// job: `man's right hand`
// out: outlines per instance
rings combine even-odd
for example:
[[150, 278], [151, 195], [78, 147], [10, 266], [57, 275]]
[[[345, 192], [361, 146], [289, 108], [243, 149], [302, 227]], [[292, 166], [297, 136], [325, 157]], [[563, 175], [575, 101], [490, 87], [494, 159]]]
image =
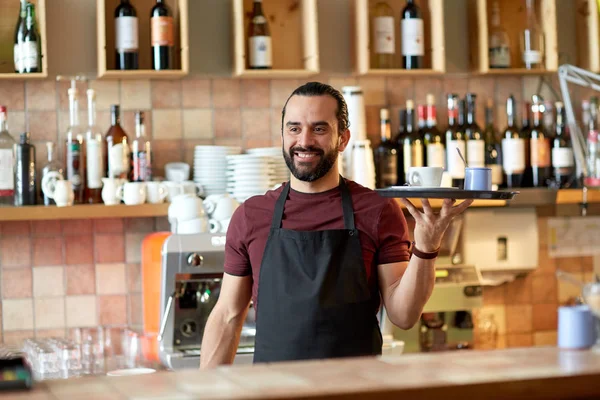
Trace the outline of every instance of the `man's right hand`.
[[242, 329], [250, 303], [252, 288], [252, 276], [236, 276], [224, 273], [219, 297], [206, 323], [201, 349], [200, 369], [212, 368], [224, 364], [232, 364], [236, 354]]

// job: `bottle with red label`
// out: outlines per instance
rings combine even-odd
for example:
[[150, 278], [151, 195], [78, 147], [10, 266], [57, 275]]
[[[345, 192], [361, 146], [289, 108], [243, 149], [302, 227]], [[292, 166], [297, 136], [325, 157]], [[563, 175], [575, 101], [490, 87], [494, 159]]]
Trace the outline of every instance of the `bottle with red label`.
[[166, 70], [173, 69], [174, 45], [174, 24], [173, 15], [170, 9], [164, 0], [156, 0], [156, 3], [151, 12], [151, 35], [152, 57], [152, 66], [154, 70]]
[[547, 187], [552, 177], [551, 150], [549, 134], [545, 130], [542, 123], [543, 105], [543, 101], [539, 95], [533, 95], [531, 108], [532, 114], [532, 125], [530, 133], [530, 156], [532, 184], [533, 187]]

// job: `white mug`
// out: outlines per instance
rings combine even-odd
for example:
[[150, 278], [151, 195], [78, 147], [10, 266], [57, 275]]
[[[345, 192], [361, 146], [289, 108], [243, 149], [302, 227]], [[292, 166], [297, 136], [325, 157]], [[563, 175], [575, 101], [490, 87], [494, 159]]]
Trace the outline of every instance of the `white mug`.
[[205, 209], [208, 214], [212, 214], [215, 211], [218, 201], [222, 198], [228, 194], [214, 194], [207, 196], [204, 200], [204, 205]]
[[177, 228], [176, 230], [178, 234], [191, 234], [204, 233], [209, 230], [209, 224], [208, 220], [205, 216], [203, 217], [197, 218], [189, 220], [177, 222]]
[[116, 194], [119, 199], [124, 201], [125, 205], [137, 205], [145, 203], [146, 199], [146, 195], [147, 191], [145, 182], [127, 182], [118, 187]]
[[231, 217], [240, 204], [235, 198], [228, 196], [230, 195], [225, 195], [219, 199], [213, 212], [211, 217], [219, 221], [225, 220], [231, 218]]
[[103, 186], [101, 193], [102, 199], [105, 205], [115, 205], [120, 204], [120, 200], [117, 196], [117, 191], [118, 187], [125, 183], [125, 180], [120, 178], [102, 178]]
[[59, 180], [55, 182], [54, 189], [53, 198], [56, 203], [58, 207], [70, 206], [73, 205], [74, 198], [74, 194], [72, 182], [68, 180]]
[[210, 219], [209, 222], [209, 232], [215, 234], [213, 233], [217, 233], [221, 232], [221, 225], [219, 221], [214, 219]]
[[230, 223], [231, 218], [228, 218], [228, 219], [220, 221], [219, 221], [221, 229], [221, 233], [226, 233], [228, 229], [228, 227]]
[[440, 187], [442, 181], [442, 177], [444, 170], [440, 167], [410, 167], [407, 180], [410, 186], [436, 187]]
[[164, 202], [168, 195], [168, 191], [167, 186], [160, 182], [152, 181], [154, 182], [146, 182], [147, 194], [147, 202], [153, 204], [159, 204]]
[[203, 191], [201, 186], [196, 184], [192, 181], [176, 182], [170, 181], [164, 181], [168, 191], [168, 201], [172, 202], [175, 197], [179, 195], [186, 194], [192, 194], [196, 196], [202, 194]]
[[206, 216], [202, 200], [194, 195], [188, 194], [183, 194], [175, 197], [168, 209], [168, 218], [171, 223], [191, 220], [197, 218]]

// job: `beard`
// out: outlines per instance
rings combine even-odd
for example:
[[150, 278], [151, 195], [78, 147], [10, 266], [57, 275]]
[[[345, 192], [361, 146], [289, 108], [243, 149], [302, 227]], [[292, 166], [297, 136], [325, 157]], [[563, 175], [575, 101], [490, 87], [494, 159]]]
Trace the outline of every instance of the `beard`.
[[[282, 147], [283, 156], [287, 166], [295, 178], [301, 181], [308, 182], [316, 181], [326, 175], [331, 169], [338, 157], [338, 149], [334, 148], [330, 152], [326, 153], [320, 148], [310, 146], [308, 147], [294, 146], [287, 152]], [[295, 152], [310, 152], [317, 153], [320, 159], [316, 165], [311, 168], [311, 163], [307, 162], [303, 162], [300, 158], [295, 156]]]

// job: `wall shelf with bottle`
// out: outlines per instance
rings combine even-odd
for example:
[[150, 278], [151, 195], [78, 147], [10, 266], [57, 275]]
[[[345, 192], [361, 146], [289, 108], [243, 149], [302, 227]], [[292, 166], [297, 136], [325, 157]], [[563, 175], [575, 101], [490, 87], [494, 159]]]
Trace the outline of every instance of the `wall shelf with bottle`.
[[445, 70], [444, 17], [442, 0], [352, 0], [353, 55], [355, 60], [355, 73], [359, 75], [430, 75], [443, 74]]
[[[478, 74], [499, 75], [520, 75], [553, 73], [557, 71], [558, 59], [557, 21], [555, 0], [486, 0], [469, 0], [468, 6], [471, 46], [471, 63], [474, 73]], [[526, 7], [526, 3], [531, 3], [532, 8]], [[530, 37], [530, 40], [524, 41], [524, 37]], [[530, 44], [524, 48], [525, 42]]]
[[188, 15], [188, 0], [97, 0], [97, 34], [98, 78], [107, 79], [177, 79], [186, 76], [189, 72]]
[[266, 79], [289, 78], [302, 78], [320, 73], [316, 0], [233, 0], [232, 14], [233, 40], [234, 76], [240, 78], [262, 78]]
[[577, 65], [584, 69], [594, 72], [600, 72], [600, 48], [598, 44], [600, 40], [600, 18], [598, 4], [596, 0], [577, 0], [575, 8], [577, 10], [576, 15], [576, 26], [577, 34], [578, 54]]
[[108, 206], [103, 204], [87, 205], [76, 205], [64, 207], [48, 206], [39, 205], [35, 206], [13, 207], [0, 207], [0, 221], [17, 221], [50, 220], [85, 219], [114, 218], [132, 218], [155, 217], [163, 217], [167, 216], [168, 208], [168, 203], [154, 204], [128, 205], [123, 204]]
[[26, 40], [21, 42], [21, 48], [28, 52], [29, 56], [20, 65], [22, 72], [18, 72], [17, 59], [15, 52], [18, 48], [16, 43], [17, 37], [23, 38], [23, 34], [19, 33], [20, 9], [22, 3], [18, 1], [0, 0], [0, 43], [4, 44], [0, 49], [0, 79], [11, 79], [20, 80], [45, 78], [48, 76], [47, 67], [46, 22], [46, 0], [28, 0], [32, 5], [31, 11], [35, 17], [35, 25], [31, 35], [27, 33], [26, 21], [20, 26]]

